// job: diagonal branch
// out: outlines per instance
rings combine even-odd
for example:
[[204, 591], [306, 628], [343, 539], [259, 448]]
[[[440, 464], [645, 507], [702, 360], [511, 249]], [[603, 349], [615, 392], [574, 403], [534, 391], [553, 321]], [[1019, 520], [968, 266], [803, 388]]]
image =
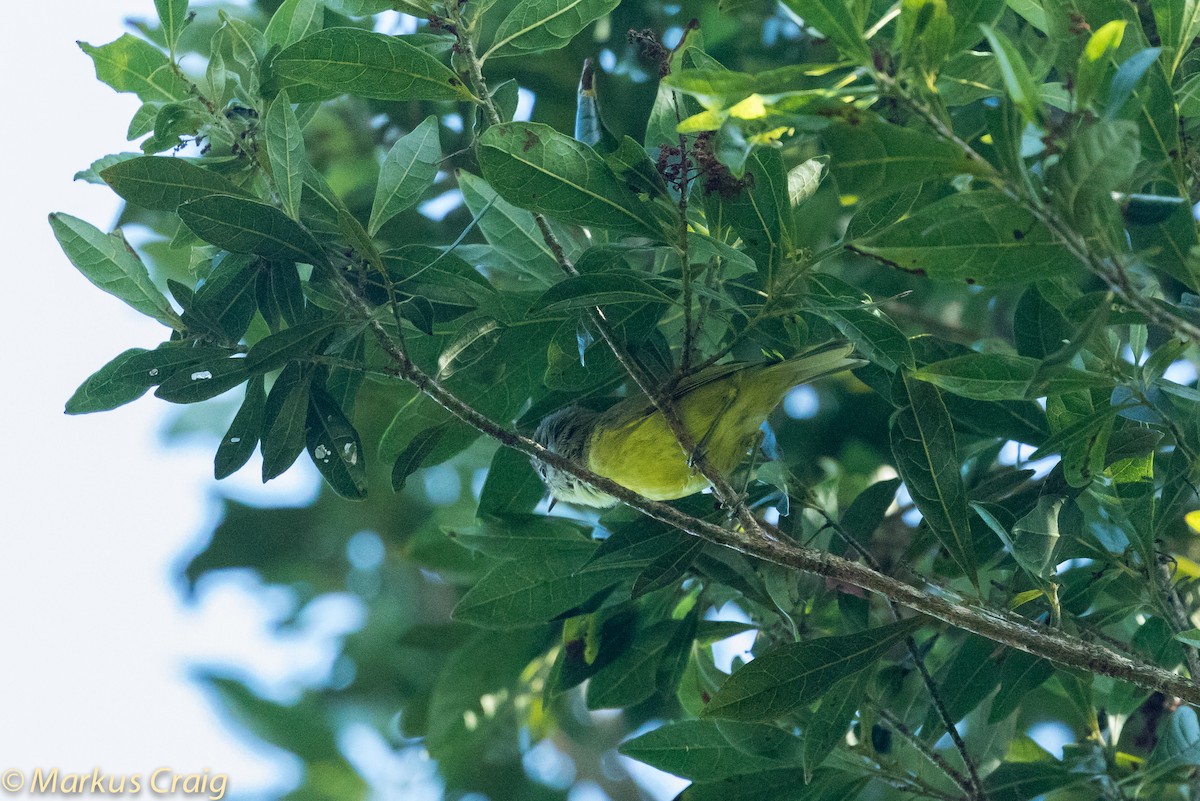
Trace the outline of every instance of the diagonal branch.
[[1004, 179], [980, 153], [958, 135], [930, 108], [906, 90], [891, 76], [875, 71], [874, 78], [878, 85], [904, 104], [925, 122], [937, 136], [960, 149], [971, 162], [979, 167], [981, 176], [1011, 200], [1020, 205], [1056, 236], [1065, 249], [1089, 271], [1101, 279], [1126, 305], [1144, 315], [1148, 320], [1200, 343], [1200, 325], [1147, 298], [1135, 287], [1119, 254], [1099, 252], [1091, 243], [1027, 187], [1017, 186]]
[[1136, 658], [1123, 656], [1097, 644], [1078, 639], [1059, 630], [1040, 627], [1016, 615], [980, 604], [946, 589], [930, 585], [918, 588], [863, 565], [822, 551], [797, 545], [778, 529], [762, 523], [763, 535], [735, 532], [687, 514], [668, 504], [652, 501], [545, 448], [533, 440], [501, 426], [456, 397], [414, 362], [374, 316], [371, 306], [339, 272], [334, 274], [350, 308], [367, 326], [393, 365], [392, 374], [413, 384], [463, 422], [504, 445], [555, 467], [609, 494], [651, 518], [701, 539], [766, 561], [821, 576], [875, 593], [910, 609], [966, 631], [1069, 667], [1116, 678], [1200, 705], [1200, 685], [1180, 675]]

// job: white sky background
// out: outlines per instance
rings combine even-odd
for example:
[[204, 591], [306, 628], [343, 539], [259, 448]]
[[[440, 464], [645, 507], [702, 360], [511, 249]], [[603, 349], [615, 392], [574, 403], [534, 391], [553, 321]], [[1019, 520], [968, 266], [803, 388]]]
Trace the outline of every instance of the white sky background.
[[[103, 154], [132, 149], [123, 136], [138, 101], [100, 84], [76, 40], [102, 44], [120, 36], [126, 15], [153, 16], [153, 0], [15, 0], [5, 6], [8, 36], [0, 52], [0, 78], [5, 110], [0, 129], [0, 173], [5, 180], [0, 221], [5, 253], [0, 301], [0, 417], [4, 426], [0, 482], [3, 516], [0, 533], [0, 770], [60, 767], [64, 772], [146, 773], [165, 765], [182, 772], [208, 770], [230, 774], [230, 798], [270, 797], [289, 786], [294, 774], [285, 756], [226, 726], [221, 713], [188, 677], [194, 665], [247, 664], [263, 685], [285, 695], [327, 673], [328, 640], [348, 624], [328, 621], [306, 637], [271, 641], [271, 624], [279, 613], [259, 601], [248, 577], [203, 587], [199, 607], [184, 607], [175, 581], [182, 559], [199, 548], [217, 513], [210, 472], [214, 443], [164, 450], [157, 439], [172, 408], [150, 396], [112, 413], [65, 417], [62, 404], [87, 375], [129, 346], [155, 347], [167, 330], [99, 291], [77, 273], [59, 250], [45, 218], [50, 211], [64, 211], [110, 229], [119, 204], [108, 188], [72, 182], [73, 173]], [[269, 488], [275, 503], [295, 503], [312, 492], [312, 474], [295, 472]]]

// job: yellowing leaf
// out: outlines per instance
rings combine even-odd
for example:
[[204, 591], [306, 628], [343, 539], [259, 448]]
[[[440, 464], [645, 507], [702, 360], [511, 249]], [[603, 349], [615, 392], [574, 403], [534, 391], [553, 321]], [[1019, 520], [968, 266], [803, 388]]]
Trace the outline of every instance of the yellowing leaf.
[[1093, 62], [1099, 61], [1107, 53], [1115, 50], [1120, 46], [1127, 23], [1127, 20], [1112, 20], [1102, 26], [1093, 33], [1085, 47], [1084, 54], [1087, 59]]
[[1044, 591], [1040, 589], [1032, 589], [1016, 594], [1009, 603], [1009, 608], [1014, 610], [1027, 603], [1043, 595]]
[[740, 119], [747, 120], [759, 119], [765, 116], [767, 112], [763, 99], [759, 94], [754, 93], [729, 108], [728, 112], [730, 116]]

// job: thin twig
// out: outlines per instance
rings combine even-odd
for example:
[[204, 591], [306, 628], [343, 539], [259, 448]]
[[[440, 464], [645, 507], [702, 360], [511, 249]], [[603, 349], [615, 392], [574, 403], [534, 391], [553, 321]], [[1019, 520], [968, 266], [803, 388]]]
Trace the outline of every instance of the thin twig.
[[[960, 787], [969, 799], [981, 801], [986, 798], [977, 767], [956, 727], [956, 722], [950, 714], [939, 689], [928, 670], [915, 639], [911, 635], [906, 638], [906, 647], [926, 687], [936, 711], [968, 771], [968, 776], [964, 777], [956, 772], [947, 773]], [[821, 514], [833, 530], [875, 570], [882, 572], [877, 560], [862, 543], [814, 500], [806, 505]], [[889, 598], [889, 605], [896, 620], [900, 619], [898, 604]]]
[[1057, 237], [1066, 250], [1088, 270], [1098, 277], [1128, 306], [1144, 315], [1152, 322], [1173, 331], [1181, 333], [1200, 344], [1200, 326], [1143, 296], [1134, 286], [1119, 254], [1103, 253], [1044, 203], [1038, 195], [1022, 186], [1015, 186], [998, 173], [972, 146], [956, 134], [936, 113], [906, 90], [891, 76], [876, 71], [874, 76], [877, 84], [923, 119], [939, 137], [959, 148], [978, 171], [979, 176], [1022, 207]]
[[875, 702], [876, 709], [882, 719], [907, 741], [930, 762], [940, 770], [964, 792], [968, 798], [976, 798], [977, 796], [972, 786], [972, 781], [957, 770], [944, 758], [908, 728], [904, 722], [881, 703]]
[[[709, 481], [718, 500], [735, 514], [744, 531], [762, 536], [762, 529], [758, 521], [724, 476], [711, 464], [681, 420], [667, 389], [660, 386], [635, 362], [619, 341], [600, 308], [594, 307], [589, 312], [592, 324], [625, 371], [664, 419], [690, 463]], [[454, 25], [460, 53], [468, 64], [469, 77], [491, 124], [501, 124], [501, 119], [489, 92], [474, 46], [461, 20], [458, 16]], [[535, 212], [533, 216], [544, 240], [561, 268], [567, 275], [574, 276], [579, 273], [566, 256], [565, 252], [544, 216]], [[683, 239], [686, 244], [686, 219]]]

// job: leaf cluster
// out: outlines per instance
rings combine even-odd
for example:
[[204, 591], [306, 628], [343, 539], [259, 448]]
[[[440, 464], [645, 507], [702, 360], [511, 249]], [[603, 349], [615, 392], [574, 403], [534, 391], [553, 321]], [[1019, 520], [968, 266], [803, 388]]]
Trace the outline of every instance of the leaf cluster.
[[[228, 8], [155, 0], [159, 18], [104, 46], [82, 45], [101, 81], [142, 101], [128, 132], [141, 151], [103, 156], [77, 177], [106, 185], [128, 203], [120, 224], [153, 234], [141, 242], [57, 212], [49, 222], [68, 259], [96, 286], [165, 326], [161, 345], [124, 351], [89, 377], [66, 403], [70, 415], [106, 411], [153, 393], [169, 403], [226, 405], [213, 473], [224, 479], [259, 457], [264, 482], [306, 458], [327, 484], [312, 508], [268, 511], [227, 503], [224, 519], [186, 577], [242, 566], [294, 591], [295, 612], [324, 593], [353, 592], [370, 611], [343, 649], [350, 677], [286, 707], [225, 676], [208, 680], [255, 732], [305, 760], [302, 798], [362, 798], [372, 790], [338, 740], [349, 708], [398, 750], [420, 737], [451, 796], [479, 791], [503, 799], [564, 798], [571, 783], [528, 767], [531, 745], [552, 742], [613, 797], [637, 797], [631, 780], [596, 766], [611, 749], [691, 781], [681, 799], [1194, 798], [1200, 734], [1195, 711], [1155, 692], [901, 613], [882, 600], [708, 543], [622, 506], [599, 516], [549, 510], [533, 466], [431, 397], [431, 383], [499, 426], [528, 434], [544, 414], [572, 402], [601, 407], [644, 376], [664, 386], [706, 363], [787, 357], [833, 339], [852, 342], [865, 366], [790, 395], [759, 453], [732, 478], [786, 541], [863, 561], [947, 596], [1174, 670], [1200, 670], [1195, 616], [1200, 557], [1184, 515], [1198, 506], [1200, 249], [1196, 226], [1200, 5], [1184, 0], [1134, 6], [1110, 1], [816, 0], [695, 2], [679, 7], [598, 0], [292, 0]], [[1075, 735], [1060, 755], [1027, 736], [1037, 723], [1063, 725]], [[705, 494], [675, 502], [695, 519], [732, 526]], [[399, 34], [381, 31], [374, 16], [393, 9], [424, 21]], [[753, 643], [729, 666], [712, 647], [737, 634]], [[574, 82], [598, 42], [610, 57]], [[536, 123], [518, 117], [519, 98], [533, 91]], [[582, 712], [622, 709], [611, 726]], [[627, 739], [651, 719], [665, 725]]]

